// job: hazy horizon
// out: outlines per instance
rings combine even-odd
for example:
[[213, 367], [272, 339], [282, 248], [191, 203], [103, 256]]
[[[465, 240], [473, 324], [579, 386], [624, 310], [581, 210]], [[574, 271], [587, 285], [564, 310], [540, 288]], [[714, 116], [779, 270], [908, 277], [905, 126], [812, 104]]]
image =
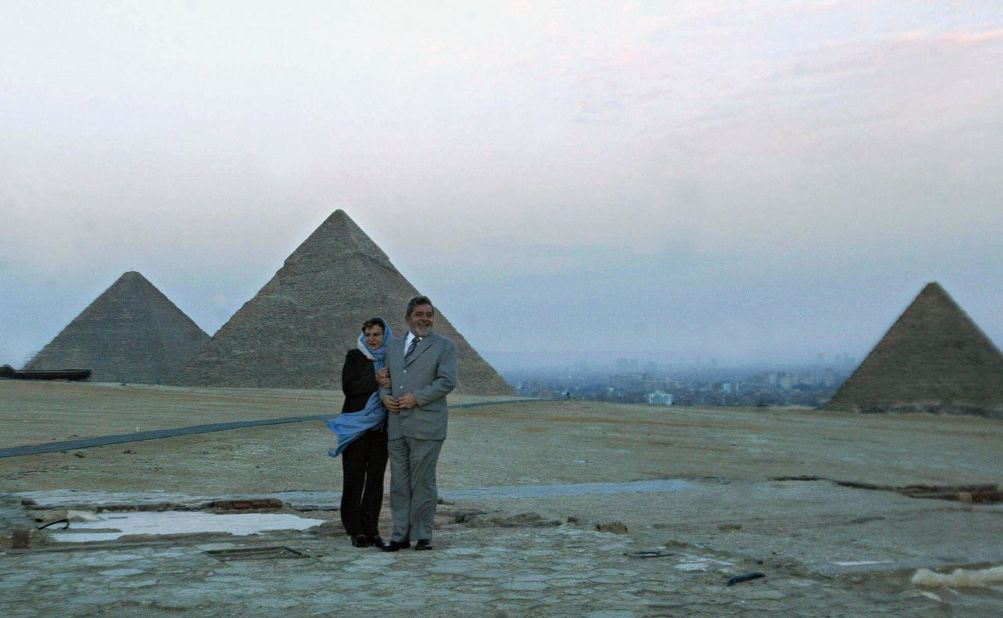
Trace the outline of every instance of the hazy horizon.
[[673, 359], [716, 358], [720, 364], [811, 362], [819, 353], [863, 358], [928, 281], [938, 281], [999, 347], [1003, 332], [1003, 7], [997, 2], [870, 2], [830, 0], [533, 3], [520, 1], [426, 6], [391, 1], [365, 4], [230, 2], [156, 4], [130, 1], [61, 3], [5, 2], [0, 7], [0, 179], [0, 362], [21, 366], [124, 272], [137, 269], [211, 335], [267, 282], [299, 244], [334, 210], [343, 208], [488, 361], [502, 366], [514, 358], [611, 355]]

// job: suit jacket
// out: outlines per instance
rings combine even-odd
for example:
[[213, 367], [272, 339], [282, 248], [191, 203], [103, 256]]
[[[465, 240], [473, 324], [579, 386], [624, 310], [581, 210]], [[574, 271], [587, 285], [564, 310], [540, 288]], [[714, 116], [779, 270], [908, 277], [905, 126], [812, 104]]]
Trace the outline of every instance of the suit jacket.
[[405, 336], [394, 338], [387, 347], [386, 360], [391, 382], [391, 389], [381, 389], [381, 395], [389, 394], [400, 397], [410, 392], [416, 396], [417, 407], [394, 414], [388, 414], [388, 439], [392, 440], [403, 437], [428, 440], [444, 440], [447, 432], [448, 410], [446, 396], [457, 384], [457, 357], [455, 345], [448, 339], [432, 331], [428, 336], [421, 340], [405, 363], [404, 354]]

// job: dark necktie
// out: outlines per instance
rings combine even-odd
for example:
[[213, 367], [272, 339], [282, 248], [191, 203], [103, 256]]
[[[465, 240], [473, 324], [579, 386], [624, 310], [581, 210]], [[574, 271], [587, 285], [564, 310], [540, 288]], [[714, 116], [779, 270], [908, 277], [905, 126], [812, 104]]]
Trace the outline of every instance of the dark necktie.
[[412, 338], [412, 340], [405, 354], [405, 359], [407, 359], [414, 351], [420, 339], [417, 336]]

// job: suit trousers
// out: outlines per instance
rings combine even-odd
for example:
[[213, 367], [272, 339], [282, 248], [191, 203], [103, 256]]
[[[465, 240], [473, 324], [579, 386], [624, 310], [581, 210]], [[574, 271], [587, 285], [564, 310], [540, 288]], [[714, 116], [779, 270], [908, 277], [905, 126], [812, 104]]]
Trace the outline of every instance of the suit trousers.
[[422, 440], [409, 437], [402, 437], [388, 441], [389, 458], [391, 469], [390, 506], [394, 525], [391, 540], [400, 542], [412, 540], [431, 540], [433, 523], [437, 502], [436, 467], [443, 440]]
[[341, 456], [344, 474], [340, 512], [343, 525], [349, 535], [377, 536], [379, 532], [378, 526], [384, 491], [383, 484], [388, 455], [387, 446], [387, 433], [383, 431], [367, 431], [346, 447]]

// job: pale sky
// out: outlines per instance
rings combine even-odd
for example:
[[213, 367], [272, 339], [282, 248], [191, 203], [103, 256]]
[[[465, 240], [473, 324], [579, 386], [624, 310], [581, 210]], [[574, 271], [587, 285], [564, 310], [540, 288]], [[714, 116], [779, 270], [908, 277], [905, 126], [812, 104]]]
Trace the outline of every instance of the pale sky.
[[570, 358], [587, 353], [671, 361], [717, 358], [721, 364], [794, 362], [838, 353], [862, 358], [927, 282], [937, 279], [999, 346], [1003, 338], [1003, 2], [784, 0], [641, 2], [256, 2], [2, 1], [0, 9], [0, 362], [20, 366], [126, 270], [139, 270], [211, 335], [280, 268], [284, 259], [336, 208], [344, 209], [489, 361], [508, 367], [514, 358]]

